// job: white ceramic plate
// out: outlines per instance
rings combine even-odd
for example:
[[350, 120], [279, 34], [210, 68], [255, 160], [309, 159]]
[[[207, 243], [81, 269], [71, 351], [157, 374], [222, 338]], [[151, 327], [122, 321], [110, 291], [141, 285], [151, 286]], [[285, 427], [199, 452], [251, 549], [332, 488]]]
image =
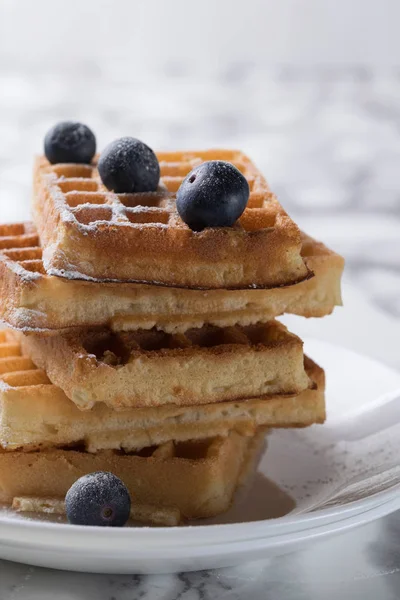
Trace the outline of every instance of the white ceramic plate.
[[[0, 514], [0, 557], [36, 565], [82, 571], [116, 573], [161, 573], [222, 567], [293, 551], [313, 540], [363, 524], [400, 508], [400, 418], [398, 405], [388, 393], [400, 388], [400, 374], [376, 361], [340, 347], [316, 340], [306, 340], [306, 352], [326, 368], [328, 386], [327, 401], [328, 419], [326, 424], [302, 430], [276, 431], [269, 436], [268, 450], [261, 459], [258, 471], [252, 482], [238, 494], [235, 504], [230, 511], [218, 519], [190, 527], [172, 528], [138, 528], [108, 529], [71, 526], [63, 523], [27, 519], [4, 509]], [[275, 519], [268, 518], [277, 506], [284, 512], [290, 508], [290, 513]], [[273, 481], [280, 489], [278, 497], [269, 481]]]

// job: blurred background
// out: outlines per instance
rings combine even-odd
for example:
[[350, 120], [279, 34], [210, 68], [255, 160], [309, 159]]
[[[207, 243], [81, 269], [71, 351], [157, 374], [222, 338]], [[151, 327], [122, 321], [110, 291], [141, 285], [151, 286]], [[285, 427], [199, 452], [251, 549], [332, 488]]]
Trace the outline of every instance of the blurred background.
[[185, 0], [0, 0], [0, 221], [29, 218], [32, 156], [41, 151], [44, 132], [58, 120], [68, 118], [85, 121], [96, 133], [100, 150], [111, 139], [124, 135], [137, 136], [156, 149], [234, 146], [246, 150], [263, 170], [284, 207], [306, 231], [325, 240], [347, 257], [347, 275], [377, 306], [395, 317], [400, 317], [400, 4], [397, 0], [209, 0], [198, 2]]

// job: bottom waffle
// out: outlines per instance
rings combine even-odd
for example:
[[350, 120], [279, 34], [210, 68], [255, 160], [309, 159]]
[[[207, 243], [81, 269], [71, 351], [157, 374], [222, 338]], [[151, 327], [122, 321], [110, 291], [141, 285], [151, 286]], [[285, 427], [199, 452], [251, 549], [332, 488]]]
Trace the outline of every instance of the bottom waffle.
[[229, 508], [236, 488], [253, 467], [263, 444], [265, 430], [260, 428], [254, 436], [249, 437], [232, 432], [227, 436], [183, 443], [170, 442], [133, 454], [109, 451], [104, 451], [94, 455], [79, 450], [53, 449], [30, 453], [0, 451], [0, 502], [10, 504], [17, 508], [39, 510], [43, 507], [50, 513], [52, 504], [60, 510], [60, 504], [72, 484], [83, 475], [96, 471], [110, 471], [122, 479], [130, 492], [133, 505], [137, 505], [136, 514], [146, 515], [149, 522], [160, 521], [160, 511], [174, 516], [177, 521], [215, 516]]
[[139, 408], [116, 412], [103, 404], [98, 404], [90, 411], [80, 411], [61, 389], [51, 384], [45, 372], [37, 368], [29, 358], [22, 356], [20, 344], [4, 330], [0, 339], [0, 445], [5, 449], [31, 451], [47, 447], [79, 444], [89, 452], [95, 452], [106, 449], [121, 449], [130, 451], [161, 444], [171, 439], [181, 441], [225, 435], [232, 429], [251, 435], [258, 426], [279, 427], [301, 427], [323, 422], [325, 418], [324, 387], [324, 371], [309, 359], [305, 358], [305, 367], [308, 375], [316, 385], [297, 396], [289, 397], [280, 396], [186, 407], [172, 405], [150, 408]]

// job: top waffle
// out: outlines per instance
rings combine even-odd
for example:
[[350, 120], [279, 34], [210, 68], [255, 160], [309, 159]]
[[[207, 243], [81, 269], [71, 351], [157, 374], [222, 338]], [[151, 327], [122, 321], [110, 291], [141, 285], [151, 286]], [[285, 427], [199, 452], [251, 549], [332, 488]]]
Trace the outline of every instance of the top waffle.
[[[161, 181], [157, 193], [116, 194], [107, 190], [101, 183], [95, 161], [92, 165], [64, 164], [51, 165], [44, 157], [37, 159], [35, 169], [34, 217], [43, 247], [43, 263], [48, 274], [73, 279], [89, 279], [113, 281], [132, 281], [180, 287], [199, 288], [221, 288], [274, 287], [291, 284], [307, 279], [311, 274], [301, 256], [301, 238], [299, 229], [282, 208], [261, 174], [249, 159], [239, 151], [215, 150], [200, 152], [169, 152], [157, 154], [161, 171]], [[195, 167], [207, 160], [224, 160], [232, 163], [244, 174], [250, 185], [250, 198], [245, 212], [234, 227], [205, 229], [201, 232], [194, 232], [181, 220], [176, 210], [175, 195], [184, 177]]]

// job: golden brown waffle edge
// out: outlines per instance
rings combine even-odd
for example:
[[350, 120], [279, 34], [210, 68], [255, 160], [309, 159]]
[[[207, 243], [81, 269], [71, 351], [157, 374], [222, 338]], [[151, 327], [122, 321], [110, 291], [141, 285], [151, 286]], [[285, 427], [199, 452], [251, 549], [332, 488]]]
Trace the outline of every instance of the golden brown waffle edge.
[[257, 322], [265, 322], [283, 313], [291, 313], [309, 317], [320, 317], [330, 313], [336, 305], [341, 305], [340, 283], [344, 259], [320, 243], [303, 234], [302, 254], [306, 262], [315, 273], [315, 277], [299, 284], [267, 290], [214, 290], [204, 291], [127, 283], [100, 283], [77, 280], [67, 280], [46, 274], [41, 260], [42, 252], [36, 230], [31, 223], [14, 223], [0, 226], [0, 317], [14, 328], [27, 332], [59, 333], [63, 330], [104, 325], [117, 331], [155, 328], [171, 333], [181, 333], [190, 328], [211, 324], [217, 326], [247, 325]]
[[[115, 194], [105, 189], [101, 182], [96, 167], [96, 158], [93, 165], [51, 164], [43, 157], [39, 157], [35, 165], [33, 215], [44, 247], [43, 259], [46, 271], [50, 274], [71, 279], [84, 279], [130, 281], [208, 289], [222, 288], [227, 289], [254, 287], [266, 288], [297, 283], [308, 278], [311, 274], [301, 255], [301, 235], [297, 226], [285, 212], [269, 188], [264, 178], [247, 156], [238, 151], [226, 150], [159, 153], [161, 180], [158, 192], [131, 194]], [[217, 159], [232, 162], [247, 178], [251, 189], [248, 205], [235, 227], [208, 228], [201, 232], [194, 232], [182, 222], [176, 210], [175, 195], [180, 183], [188, 172], [203, 161]]]
[[230, 430], [236, 430], [246, 435], [252, 435], [258, 426], [279, 427], [304, 427], [325, 419], [324, 389], [324, 371], [309, 359], [305, 358], [305, 367], [308, 375], [315, 385], [298, 396], [286, 398], [281, 396], [187, 407], [172, 405], [160, 407], [116, 411], [98, 403], [91, 411], [81, 411], [69, 400], [61, 389], [51, 384], [45, 372], [37, 368], [29, 358], [23, 356], [12, 332], [0, 331], [0, 446], [9, 451], [20, 450], [29, 451], [55, 446], [78, 445], [91, 452], [107, 449], [139, 450], [144, 447], [163, 444], [169, 440], [185, 441], [213, 436], [226, 436]]
[[80, 409], [89, 410], [99, 401], [116, 410], [173, 404], [187, 406], [273, 395], [297, 395], [309, 387], [310, 382], [304, 369], [303, 342], [277, 321], [270, 322], [243, 327], [218, 328], [210, 326], [190, 330], [182, 334], [168, 334], [156, 331], [114, 332], [107, 330], [91, 330], [60, 336], [19, 335], [23, 352], [45, 371], [53, 383], [59, 386]]
[[[193, 519], [215, 516], [229, 508], [236, 488], [240, 481], [242, 470], [260, 448], [253, 438], [233, 432], [223, 438], [213, 438], [196, 442], [175, 443], [171, 442], [133, 454], [103, 451], [93, 455], [81, 451], [64, 449], [50, 449], [32, 453], [14, 452], [0, 452], [0, 502], [10, 504], [19, 497], [63, 499], [71, 485], [83, 475], [96, 471], [110, 471], [123, 480], [136, 504], [140, 506], [151, 506], [158, 510], [167, 509], [177, 509], [182, 519]], [[254, 435], [261, 443], [266, 432], [262, 429]], [[148, 515], [151, 521], [151, 511]]]

